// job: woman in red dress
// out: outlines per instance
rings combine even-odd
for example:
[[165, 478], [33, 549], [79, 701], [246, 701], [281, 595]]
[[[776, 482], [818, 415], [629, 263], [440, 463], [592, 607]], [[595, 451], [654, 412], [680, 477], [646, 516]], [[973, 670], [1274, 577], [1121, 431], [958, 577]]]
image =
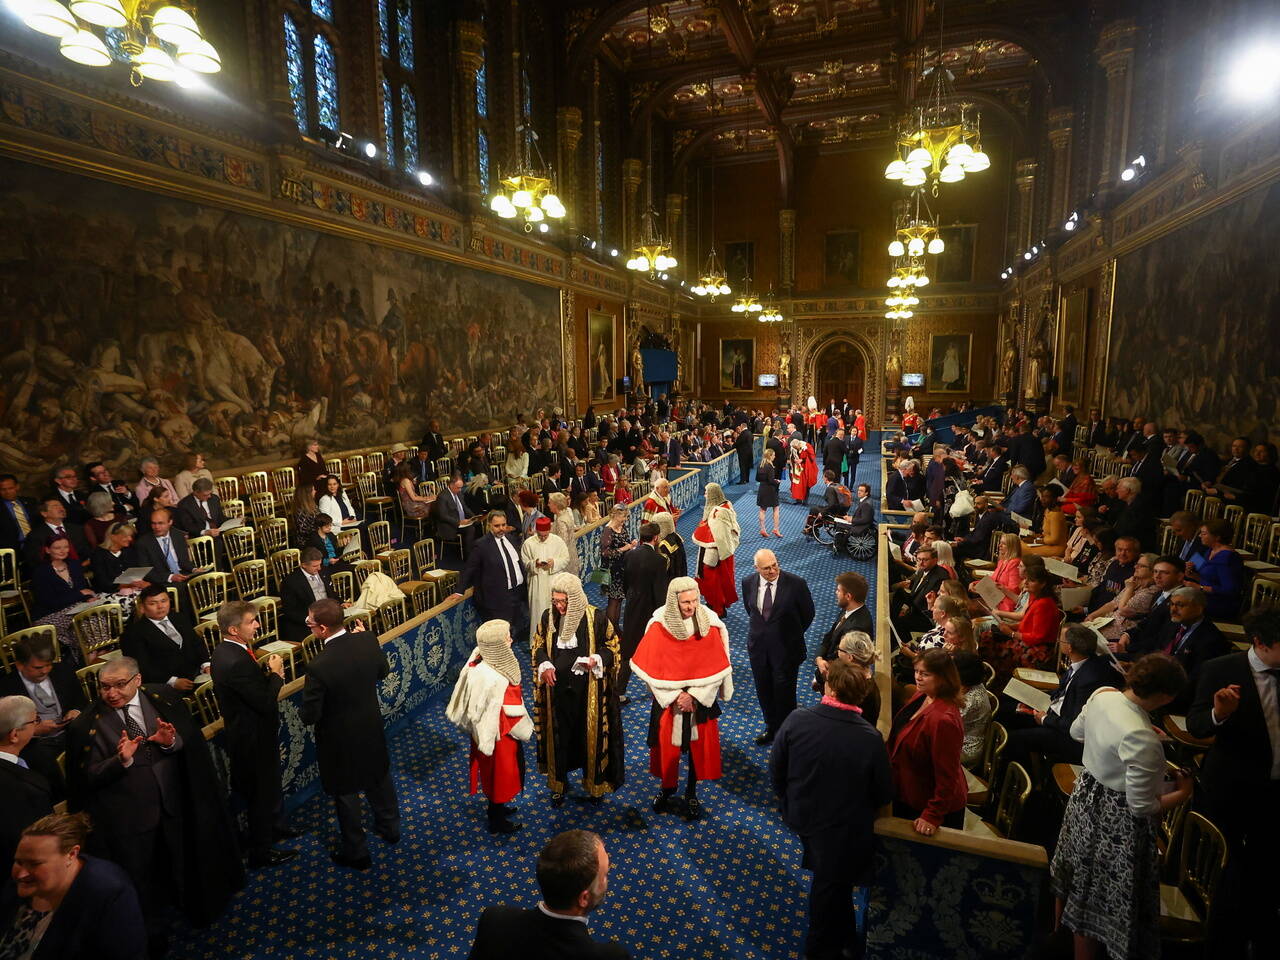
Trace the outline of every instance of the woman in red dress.
[[865, 417], [862, 410], [858, 408], [855, 412], [853, 423], [853, 428], [857, 433], [862, 442], [866, 443], [868, 436]]
[[917, 834], [933, 835], [941, 825], [957, 829], [963, 828], [967, 789], [960, 760], [964, 736], [963, 722], [960, 714], [961, 688], [958, 672], [949, 653], [941, 649], [933, 649], [918, 655], [914, 662], [914, 676], [919, 693], [894, 716], [888, 746], [895, 790], [894, 815], [912, 820]]
[[726, 499], [719, 483], [707, 483], [705, 491], [705, 506], [703, 519], [694, 531], [693, 540], [699, 549], [697, 572], [697, 582], [708, 607], [722, 618], [728, 607], [738, 600], [734, 563], [734, 555], [740, 543], [741, 533], [734, 508]]
[[1028, 604], [1020, 621], [1009, 635], [993, 634], [997, 651], [990, 661], [996, 673], [997, 681], [1008, 678], [1016, 667], [1053, 670], [1063, 613], [1055, 594], [1056, 577], [1046, 571], [1041, 564], [1024, 565], [1023, 586], [1029, 597]]

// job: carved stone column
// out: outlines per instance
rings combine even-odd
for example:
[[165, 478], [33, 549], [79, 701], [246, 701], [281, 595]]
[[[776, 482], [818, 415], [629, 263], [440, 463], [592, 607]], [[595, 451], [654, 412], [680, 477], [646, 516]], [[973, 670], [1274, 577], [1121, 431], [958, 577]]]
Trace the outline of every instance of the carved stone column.
[[779, 209], [779, 220], [780, 239], [779, 248], [779, 286], [784, 293], [789, 294], [793, 288], [795, 276], [795, 261], [794, 252], [796, 213], [795, 209]]
[[629, 249], [635, 245], [639, 231], [639, 212], [636, 198], [642, 177], [643, 163], [640, 158], [625, 158], [622, 163], [622, 180], [624, 191], [622, 209], [623, 244]]
[[1070, 171], [1072, 156], [1072, 125], [1075, 112], [1069, 107], [1058, 107], [1049, 112], [1049, 138], [1052, 151], [1052, 179], [1050, 187], [1049, 208], [1050, 223], [1056, 227], [1064, 223], [1071, 212], [1070, 181]]
[[581, 140], [582, 113], [580, 108], [573, 106], [559, 107], [556, 114], [557, 128], [557, 184], [566, 212], [563, 229], [566, 236], [575, 237], [580, 233], [578, 224], [585, 222], [582, 207], [588, 192], [581, 189], [577, 159], [577, 149]]
[[1027, 158], [1017, 161], [1015, 167], [1015, 182], [1018, 193], [1016, 248], [1015, 253], [1019, 256], [1032, 245], [1034, 206], [1034, 192], [1037, 164], [1033, 158]]
[[457, 26], [458, 61], [462, 71], [462, 80], [459, 87], [461, 131], [461, 147], [458, 154], [461, 167], [458, 178], [469, 209], [473, 213], [481, 209], [484, 203], [479, 173], [479, 154], [477, 142], [476, 101], [475, 96], [477, 74], [484, 61], [485, 30], [482, 23], [471, 21], [458, 21]]
[[1098, 188], [1105, 190], [1114, 187], [1117, 177], [1127, 160], [1128, 138], [1132, 100], [1132, 65], [1137, 28], [1135, 22], [1127, 19], [1112, 22], [1102, 29], [1095, 53], [1106, 76], [1106, 95], [1103, 137], [1099, 171]]
[[676, 193], [671, 193], [666, 196], [665, 205], [665, 236], [672, 245], [672, 255], [676, 257], [678, 262], [683, 265], [686, 252], [678, 242], [681, 219], [683, 208], [683, 195]]

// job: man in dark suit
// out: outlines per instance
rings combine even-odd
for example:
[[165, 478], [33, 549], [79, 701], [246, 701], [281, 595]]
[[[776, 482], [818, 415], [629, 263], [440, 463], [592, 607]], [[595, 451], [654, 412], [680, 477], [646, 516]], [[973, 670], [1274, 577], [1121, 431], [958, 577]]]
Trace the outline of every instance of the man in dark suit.
[[1153, 501], [1144, 482], [1133, 476], [1119, 478], [1116, 486], [1117, 496], [1123, 505], [1122, 509], [1111, 517], [1113, 530], [1117, 537], [1130, 537], [1136, 539], [1143, 550], [1150, 550], [1157, 546], [1156, 519], [1151, 506]]
[[471, 550], [453, 596], [461, 597], [469, 587], [474, 590], [472, 599], [481, 623], [496, 619], [507, 620], [513, 636], [526, 636], [529, 623], [526, 580], [519, 552], [507, 538], [509, 528], [505, 512], [494, 510], [487, 515], [487, 534], [479, 539]]
[[306, 621], [310, 607], [315, 601], [331, 597], [331, 585], [328, 573], [323, 570], [321, 553], [318, 548], [308, 547], [301, 551], [299, 567], [282, 580], [280, 585], [281, 601], [281, 638], [291, 642], [301, 642], [311, 633]]
[[214, 491], [213, 482], [207, 478], [202, 477], [195, 480], [192, 486], [192, 492], [180, 500], [173, 511], [174, 525], [188, 537], [207, 536], [220, 537], [219, 527], [226, 519], [220, 499]]
[[85, 503], [85, 495], [78, 490], [79, 480], [76, 468], [68, 464], [56, 467], [52, 476], [52, 487], [47, 495], [49, 499], [56, 498], [61, 501], [66, 512], [67, 521], [81, 526], [90, 519]]
[[931, 545], [924, 545], [917, 549], [915, 555], [917, 566], [916, 572], [907, 580], [894, 584], [890, 606], [891, 618], [901, 640], [909, 641], [911, 632], [928, 630], [933, 625], [928, 594], [937, 592], [941, 583], [948, 578], [946, 572], [937, 564], [936, 553]]
[[383, 721], [378, 696], [378, 684], [391, 672], [376, 634], [362, 629], [352, 632], [345, 631], [342, 606], [334, 599], [323, 599], [311, 604], [309, 622], [313, 634], [323, 642], [323, 649], [308, 663], [299, 715], [302, 721], [316, 728], [317, 757], [323, 790], [334, 798], [341, 839], [339, 849], [330, 854], [335, 863], [362, 871], [372, 866], [361, 818], [360, 793], [364, 794], [372, 808], [376, 833], [386, 842], [394, 845], [400, 838], [400, 814], [391, 774]]
[[1250, 447], [1248, 438], [1238, 437], [1231, 440], [1230, 457], [1220, 468], [1217, 477], [1203, 484], [1203, 488], [1209, 495], [1220, 496], [1223, 492], [1219, 488], [1225, 486], [1241, 492], [1248, 484], [1252, 472], [1257, 468], [1257, 464], [1249, 456]]
[[132, 878], [154, 939], [162, 930], [167, 906], [180, 907], [191, 924], [204, 925], [218, 917], [243, 882], [243, 867], [207, 742], [177, 693], [165, 685], [143, 685], [136, 660], [124, 656], [107, 662], [98, 673], [100, 697], [68, 727], [67, 773], [70, 810], [86, 810], [97, 824], [107, 825], [100, 835], [108, 854]]
[[914, 461], [903, 461], [899, 469], [891, 473], [887, 479], [885, 491], [885, 508], [891, 510], [913, 509], [906, 506], [905, 501], [921, 501], [927, 498], [924, 481], [919, 472]]
[[683, 456], [682, 446], [678, 437], [674, 435], [668, 435], [665, 431], [659, 435], [663, 442], [663, 453], [669, 468], [674, 468], [679, 466]]
[[50, 497], [38, 505], [38, 522], [32, 524], [30, 531], [23, 541], [24, 556], [29, 569], [33, 568], [44, 559], [43, 548], [48, 541], [56, 536], [64, 536], [70, 541], [72, 549], [69, 559], [88, 564], [91, 549], [80, 525], [67, 521], [65, 506], [60, 498]]
[[769, 548], [756, 551], [754, 559], [755, 572], [744, 578], [741, 585], [741, 595], [749, 617], [748, 651], [756, 690], [765, 723], [765, 731], [754, 740], [757, 745], [771, 744], [784, 720], [796, 707], [796, 687], [799, 668], [806, 658], [805, 634], [815, 615], [814, 603], [806, 581], [797, 575], [781, 571], [776, 555]]
[[749, 483], [754, 453], [753, 436], [748, 426], [744, 425], [739, 425], [734, 441], [734, 447], [738, 456], [740, 483]]
[[1000, 492], [1004, 474], [1008, 468], [1009, 462], [998, 447], [992, 446], [986, 449], [987, 462], [976, 478], [972, 486], [975, 493], [985, 491]]
[[[1078, 426], [1078, 422], [1073, 406], [1065, 405], [1065, 415], [1059, 422], [1059, 430], [1065, 434], [1069, 443], [1074, 442], [1075, 434]], [[1067, 445], [1064, 452], [1071, 453], [1071, 447]]]
[[1183, 665], [1188, 677], [1188, 685], [1178, 697], [1167, 706], [1167, 713], [1185, 714], [1199, 679], [1201, 667], [1209, 661], [1230, 652], [1232, 647], [1215, 624], [1205, 616], [1206, 596], [1198, 587], [1185, 585], [1172, 592], [1169, 601], [1169, 620], [1148, 642], [1148, 647], [1136, 648], [1131, 642], [1130, 653], [1136, 657], [1148, 652], [1159, 651], [1171, 655]]
[[1247, 956], [1244, 941], [1253, 939], [1256, 957], [1275, 930], [1275, 897], [1269, 884], [1255, 882], [1270, 875], [1280, 855], [1280, 838], [1270, 817], [1258, 814], [1280, 810], [1280, 610], [1273, 606], [1256, 608], [1243, 618], [1250, 649], [1216, 658], [1203, 665], [1187, 718], [1187, 731], [1199, 738], [1214, 738], [1201, 767], [1197, 805], [1224, 834], [1230, 850], [1219, 902], [1225, 905], [1220, 932], [1223, 956]]
[[1029, 518], [1034, 511], [1037, 499], [1036, 488], [1024, 466], [1016, 466], [1011, 472], [1011, 485], [1008, 498], [1004, 505], [1004, 510], [1010, 514], [1015, 513]]
[[419, 448], [428, 450], [430, 458], [434, 461], [444, 457], [447, 453], [447, 447], [441, 434], [437, 420], [433, 419], [429, 421], [428, 426], [419, 443]]
[[41, 522], [36, 501], [31, 498], [20, 495], [20, 488], [17, 478], [12, 474], [0, 474], [0, 548], [14, 549], [21, 561], [25, 559], [24, 543], [33, 528]]
[[[823, 703], [791, 713], [780, 729], [769, 759], [770, 778], [786, 824], [800, 836], [804, 852], [803, 866], [813, 872], [805, 953], [807, 957], [862, 957], [862, 942], [858, 937], [852, 900], [853, 886], [870, 884], [876, 845], [872, 826], [879, 810], [893, 799], [893, 782], [886, 747], [878, 731], [855, 710]], [[864, 701], [868, 682], [853, 665], [837, 659], [829, 665], [823, 691], [844, 706], [852, 707]]]
[[821, 641], [815, 667], [815, 689], [821, 690], [824, 665], [836, 659], [841, 638], [851, 631], [860, 631], [875, 639], [874, 623], [871, 612], [865, 603], [868, 591], [867, 581], [862, 575], [855, 572], [845, 572], [836, 577], [835, 594], [838, 610], [836, 619]]
[[247, 810], [249, 865], [254, 868], [279, 865], [296, 856], [296, 850], [272, 848], [276, 837], [299, 836], [282, 818], [281, 807], [282, 796], [278, 730], [279, 726], [278, 695], [284, 681], [283, 660], [275, 653], [267, 658], [265, 672], [252, 648], [259, 626], [256, 608], [248, 602], [232, 601], [220, 606], [217, 616], [222, 639], [211, 657], [211, 675], [224, 722], [225, 742], [229, 760], [231, 787]]
[[1005, 523], [1006, 514], [991, 507], [986, 497], [981, 495], [974, 498], [973, 526], [965, 536], [953, 540], [953, 553], [957, 561], [972, 559], [985, 558], [990, 551], [991, 535]]
[[845, 440], [845, 457], [847, 462], [846, 483], [851, 485], [855, 481], [860, 459], [860, 455], [863, 449], [863, 442], [856, 430], [849, 428]]
[[1182, 438], [1183, 444], [1187, 452], [1180, 461], [1179, 470], [1188, 480], [1190, 485], [1198, 488], [1207, 482], [1211, 482], [1217, 477], [1221, 467], [1221, 460], [1212, 448], [1207, 446], [1202, 435], [1194, 431], [1186, 431]]
[[630, 698], [625, 695], [631, 671], [630, 662], [655, 611], [665, 606], [667, 589], [671, 578], [665, 561], [657, 549], [657, 542], [661, 536], [661, 528], [655, 523], [642, 523], [638, 531], [640, 543], [624, 557], [626, 594], [624, 602], [621, 647], [621, 664], [618, 681], [618, 688], [621, 704], [630, 703]]
[[134, 493], [127, 485], [114, 480], [108, 466], [97, 461], [86, 464], [84, 470], [88, 480], [87, 493], [102, 491], [111, 496], [118, 514], [131, 518], [136, 517], [139, 505]]
[[46, 777], [32, 769], [22, 754], [31, 740], [38, 721], [35, 703], [25, 696], [5, 696], [0, 699], [0, 862], [12, 865], [14, 852], [23, 829], [42, 816], [52, 812], [54, 799], [52, 787]]
[[174, 529], [171, 509], [160, 507], [153, 510], [149, 521], [151, 532], [140, 537], [135, 547], [140, 564], [151, 568], [145, 579], [151, 584], [182, 583], [190, 579], [194, 569], [189, 554], [186, 537], [181, 530]]
[[151, 584], [139, 594], [137, 606], [138, 615], [124, 632], [121, 647], [124, 654], [137, 660], [144, 683], [164, 683], [184, 694], [195, 688], [197, 678], [209, 671], [208, 652], [205, 645], [192, 628], [189, 619], [172, 611], [170, 596], [163, 584]]
[[66, 750], [66, 727], [88, 704], [72, 663], [68, 660], [55, 660], [54, 642], [44, 637], [28, 637], [15, 644], [12, 649], [16, 670], [0, 674], [0, 696], [21, 696], [29, 698], [37, 705], [37, 723], [32, 729], [32, 738], [24, 753], [24, 758], [32, 768], [45, 776], [53, 790], [55, 802], [60, 801], [64, 794], [63, 779], [57, 761], [58, 755]]
[[1122, 660], [1130, 658], [1130, 650], [1146, 652], [1156, 649], [1156, 638], [1165, 625], [1170, 622], [1170, 599], [1173, 591], [1184, 585], [1185, 563], [1175, 556], [1168, 555], [1157, 558], [1153, 565], [1153, 580], [1161, 591], [1154, 599], [1151, 610], [1110, 645]]
[[776, 429], [769, 436], [765, 442], [765, 446], [769, 449], [774, 450], [775, 456], [774, 463], [780, 479], [787, 467], [787, 459], [786, 448]]
[[444, 490], [441, 491], [434, 504], [435, 535], [438, 540], [446, 542], [462, 535], [464, 544], [469, 549], [477, 535], [475, 522], [471, 519], [474, 515], [467, 507], [461, 496], [464, 481], [461, 474], [455, 474], [449, 480]]
[[847, 515], [851, 522], [850, 535], [860, 536], [870, 532], [875, 523], [874, 506], [871, 496], [870, 486], [864, 483], [858, 485], [854, 502]]
[[1021, 465], [1026, 467], [1031, 477], [1036, 477], [1044, 472], [1046, 464], [1043, 446], [1039, 438], [1030, 433], [1025, 424], [1019, 426], [1016, 433], [1009, 441], [1008, 449], [1009, 459], [1013, 464]]
[[485, 908], [478, 921], [475, 940], [468, 960], [508, 960], [517, 956], [523, 960], [628, 960], [630, 953], [615, 941], [601, 942], [591, 940], [586, 919], [600, 904], [606, 894], [609, 857], [599, 836], [585, 830], [570, 830], [554, 836], [540, 851], [537, 866], [537, 879], [543, 899], [535, 909], [500, 906]]
[[843, 428], [837, 427], [826, 440], [823, 449], [823, 460], [824, 468], [834, 470], [838, 478], [844, 476], [844, 459], [846, 452], [845, 432]]
[[1086, 446], [1091, 449], [1100, 446], [1107, 448], [1111, 448], [1115, 442], [1115, 437], [1109, 428], [1106, 421], [1101, 417], [1101, 411], [1095, 408], [1090, 410], [1087, 428]]
[[1103, 686], [1124, 687], [1124, 677], [1105, 653], [1098, 653], [1098, 634], [1081, 624], [1070, 624], [1064, 628], [1058, 643], [1069, 659], [1069, 667], [1061, 678], [1058, 688], [1051, 693], [1049, 710], [1041, 712], [1020, 703], [1005, 725], [1010, 728], [1004, 756], [1026, 766], [1032, 754], [1041, 754], [1049, 764], [1060, 762], [1080, 764], [1083, 753], [1083, 743], [1070, 735], [1070, 727], [1094, 691]]

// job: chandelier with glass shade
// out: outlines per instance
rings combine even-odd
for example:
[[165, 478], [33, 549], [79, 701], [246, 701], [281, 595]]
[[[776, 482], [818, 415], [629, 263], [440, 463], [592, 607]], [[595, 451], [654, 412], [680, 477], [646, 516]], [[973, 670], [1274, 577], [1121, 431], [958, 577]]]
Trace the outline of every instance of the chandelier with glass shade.
[[923, 189], [915, 189], [912, 200], [898, 217], [895, 236], [888, 246], [890, 257], [920, 257], [926, 254], [937, 255], [945, 252], [945, 244], [938, 231], [937, 219], [929, 208]]
[[[703, 270], [690, 292], [699, 297], [706, 297], [713, 303], [718, 296], [727, 296], [733, 291], [727, 281], [726, 272], [717, 255], [714, 240], [715, 216], [715, 205], [714, 174], [713, 172], [710, 199], [711, 246]], [[698, 217], [698, 244], [700, 248], [701, 217]], [[698, 183], [699, 199], [701, 195], [701, 177]]]
[[762, 308], [757, 318], [758, 322], [765, 323], [779, 323], [784, 322], [785, 318], [778, 306], [772, 287], [762, 302], [761, 306]]
[[545, 222], [549, 219], [563, 219], [567, 212], [555, 191], [553, 173], [549, 165], [545, 164], [537, 144], [538, 136], [526, 117], [517, 130], [522, 142], [521, 156], [516, 170], [504, 177], [499, 170], [499, 190], [490, 199], [490, 209], [501, 218], [508, 220], [523, 216], [526, 232], [530, 231], [538, 224], [545, 233]]
[[914, 314], [913, 308], [920, 303], [919, 290], [929, 284], [930, 280], [923, 259], [918, 257], [904, 257], [895, 261], [894, 269], [887, 282], [889, 293], [884, 305], [889, 308], [885, 315], [890, 320], [903, 320], [911, 318]]
[[759, 298], [751, 289], [751, 278], [747, 275], [744, 279], [744, 288], [730, 308], [732, 312], [751, 315], [762, 313], [765, 309]]
[[194, 4], [181, 0], [71, 0], [8, 0], [8, 4], [28, 28], [59, 38], [61, 53], [70, 60], [84, 65], [101, 67], [110, 65], [115, 58], [104, 39], [107, 31], [120, 31], [110, 36], [130, 65], [130, 83], [136, 87], [145, 79], [177, 83], [182, 86], [199, 85], [195, 74], [215, 74], [221, 70], [220, 55], [214, 46], [204, 38], [194, 17]]
[[990, 159], [981, 147], [980, 115], [972, 106], [957, 97], [953, 84], [954, 76], [943, 64], [943, 8], [939, 3], [939, 40], [936, 63], [924, 71], [923, 78], [931, 78], [927, 94], [910, 108], [897, 129], [897, 156], [886, 166], [885, 179], [900, 181], [905, 186], [913, 189], [930, 183], [932, 193], [937, 196], [940, 184], [959, 182], [969, 174], [989, 169]]

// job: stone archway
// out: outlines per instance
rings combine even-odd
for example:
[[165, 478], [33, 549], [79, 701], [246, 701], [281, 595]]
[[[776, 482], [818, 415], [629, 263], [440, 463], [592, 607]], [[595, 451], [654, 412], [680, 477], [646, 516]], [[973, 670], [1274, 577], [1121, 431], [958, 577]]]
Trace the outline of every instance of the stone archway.
[[[800, 382], [793, 394], [796, 403], [802, 403], [812, 394], [820, 405], [825, 405], [829, 397], [815, 395], [820, 383], [832, 384], [834, 380], [819, 367], [824, 358], [847, 358], [848, 364], [859, 372], [862, 391], [860, 403], [853, 395], [849, 395], [850, 403], [862, 408], [869, 424], [878, 425], [882, 416], [883, 379], [879, 352], [874, 344], [861, 334], [845, 329], [822, 329], [800, 330], [799, 360]], [[835, 397], [838, 403], [843, 398], [842, 394]]]

